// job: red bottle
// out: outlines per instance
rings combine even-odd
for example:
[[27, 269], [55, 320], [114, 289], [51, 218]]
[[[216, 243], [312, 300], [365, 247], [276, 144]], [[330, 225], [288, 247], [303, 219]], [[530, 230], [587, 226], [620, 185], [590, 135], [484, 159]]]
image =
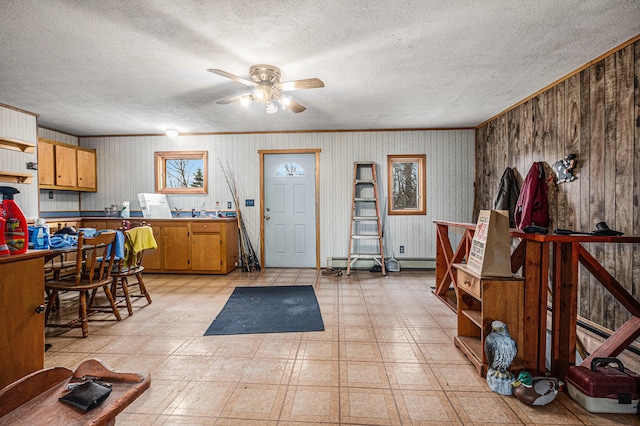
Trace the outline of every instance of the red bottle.
[[2, 204], [0, 204], [0, 231], [1, 229], [0, 236], [0, 256], [8, 256], [10, 253], [9, 249], [6, 243], [4, 235], [4, 232], [6, 221], [4, 217], [4, 210], [2, 206]]
[[19, 192], [16, 188], [10, 187], [0, 186], [0, 192], [3, 197], [2, 206], [3, 204], [3, 217], [6, 221], [4, 228], [4, 238], [9, 249], [11, 255], [25, 253], [28, 248], [28, 227], [26, 219], [23, 213], [12, 197]]

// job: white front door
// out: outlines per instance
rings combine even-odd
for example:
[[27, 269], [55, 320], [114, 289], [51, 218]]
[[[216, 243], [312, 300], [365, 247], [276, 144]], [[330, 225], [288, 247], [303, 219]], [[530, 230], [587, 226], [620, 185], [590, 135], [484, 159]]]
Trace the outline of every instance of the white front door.
[[316, 267], [316, 167], [316, 153], [286, 153], [282, 154], [264, 154], [264, 195], [263, 214], [265, 267]]

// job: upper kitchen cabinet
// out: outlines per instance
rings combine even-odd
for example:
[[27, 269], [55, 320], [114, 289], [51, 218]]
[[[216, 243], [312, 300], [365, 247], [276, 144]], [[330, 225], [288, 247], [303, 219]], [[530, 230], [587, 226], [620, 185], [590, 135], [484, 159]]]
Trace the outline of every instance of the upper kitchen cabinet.
[[97, 180], [96, 151], [45, 139], [39, 139], [38, 146], [38, 180], [40, 189], [49, 189], [93, 192], [97, 192]]

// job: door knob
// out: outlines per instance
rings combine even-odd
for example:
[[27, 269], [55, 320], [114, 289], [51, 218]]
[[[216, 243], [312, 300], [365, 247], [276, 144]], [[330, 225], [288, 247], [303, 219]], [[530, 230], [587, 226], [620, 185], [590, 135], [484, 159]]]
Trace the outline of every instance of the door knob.
[[268, 215], [264, 217], [267, 221], [268, 220], [270, 219], [270, 216]]
[[35, 313], [40, 314], [44, 312], [45, 310], [45, 309], [44, 305], [40, 305], [35, 309]]

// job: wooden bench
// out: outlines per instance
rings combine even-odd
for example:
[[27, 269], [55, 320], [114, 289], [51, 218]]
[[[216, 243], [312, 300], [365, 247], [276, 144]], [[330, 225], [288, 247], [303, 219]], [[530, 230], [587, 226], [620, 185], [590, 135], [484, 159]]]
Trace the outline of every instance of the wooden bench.
[[[84, 362], [73, 372], [65, 367], [55, 367], [37, 371], [7, 386], [0, 390], [0, 424], [21, 424], [34, 426], [55, 424], [74, 425], [113, 425], [117, 414], [121, 412], [148, 388], [151, 382], [150, 375], [144, 376], [138, 373], [117, 373], [101, 361], [93, 359]], [[59, 398], [67, 393], [66, 387], [70, 382], [79, 381], [84, 377], [95, 377], [105, 382], [112, 383], [112, 391], [108, 398], [99, 406], [87, 412], [59, 401]]]

